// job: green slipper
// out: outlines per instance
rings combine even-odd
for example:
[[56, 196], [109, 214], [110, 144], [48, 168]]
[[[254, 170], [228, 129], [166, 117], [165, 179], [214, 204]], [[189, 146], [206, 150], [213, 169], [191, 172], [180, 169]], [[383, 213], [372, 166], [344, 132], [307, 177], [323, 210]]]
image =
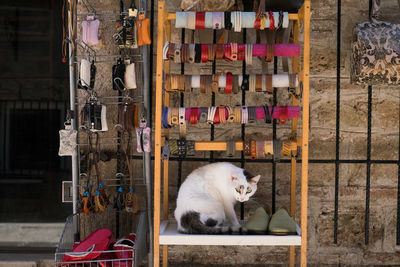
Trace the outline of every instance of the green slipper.
[[268, 233], [272, 235], [297, 235], [297, 231], [296, 224], [295, 220], [290, 216], [286, 209], [282, 208], [281, 208], [274, 214], [273, 214], [269, 223], [268, 229]]
[[263, 207], [259, 207], [250, 218], [248, 221], [245, 226], [247, 229], [249, 234], [266, 234], [268, 228], [268, 224], [270, 220], [270, 216], [265, 210]]

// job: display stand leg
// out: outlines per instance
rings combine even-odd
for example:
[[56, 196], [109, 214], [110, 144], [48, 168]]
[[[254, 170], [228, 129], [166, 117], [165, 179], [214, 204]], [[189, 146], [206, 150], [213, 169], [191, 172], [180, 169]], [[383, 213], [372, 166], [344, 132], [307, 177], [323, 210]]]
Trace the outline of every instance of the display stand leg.
[[304, 14], [303, 18], [304, 22], [304, 38], [303, 71], [303, 104], [302, 139], [302, 160], [301, 193], [301, 256], [301, 267], [307, 267], [307, 219], [308, 213], [307, 209], [308, 205], [308, 148], [309, 126], [309, 72], [310, 50], [310, 45], [309, 41], [310, 35], [310, 16], [311, 2], [310, 0], [306, 0], [303, 6], [303, 10]]
[[154, 156], [155, 154], [154, 167], [154, 248], [153, 263], [155, 267], [159, 267], [160, 248], [159, 244], [160, 222], [160, 198], [161, 154], [161, 121], [162, 109], [161, 111], [162, 103], [162, 82], [163, 64], [163, 60], [161, 56], [163, 48], [163, 44], [165, 13], [165, 5], [164, 1], [158, 1], [158, 24], [157, 55], [156, 77], [155, 116], [155, 149]]

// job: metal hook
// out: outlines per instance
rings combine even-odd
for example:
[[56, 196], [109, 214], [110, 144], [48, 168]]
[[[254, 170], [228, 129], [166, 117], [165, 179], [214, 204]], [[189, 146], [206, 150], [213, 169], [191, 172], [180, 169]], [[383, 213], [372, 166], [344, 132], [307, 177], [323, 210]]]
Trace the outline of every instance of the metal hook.
[[[121, 78], [117, 77], [113, 79], [113, 81], [116, 86], [117, 87], [119, 91], [124, 92], [126, 90], [126, 86], [122, 80]], [[123, 88], [121, 89], [118, 83], [116, 82], [119, 81], [123, 86]]]
[[83, 5], [84, 5], [88, 12], [88, 15], [92, 15], [90, 14], [96, 15], [96, 11], [93, 7], [88, 0], [82, 0]]

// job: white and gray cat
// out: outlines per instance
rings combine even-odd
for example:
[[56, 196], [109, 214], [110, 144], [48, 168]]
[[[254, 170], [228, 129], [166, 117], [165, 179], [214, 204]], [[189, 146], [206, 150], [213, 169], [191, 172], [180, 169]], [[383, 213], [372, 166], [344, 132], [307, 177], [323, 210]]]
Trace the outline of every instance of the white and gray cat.
[[178, 231], [182, 233], [193, 234], [215, 234], [222, 233], [230, 229], [234, 232], [239, 231], [241, 227], [235, 213], [234, 206], [237, 201], [243, 202], [248, 201], [251, 196], [256, 192], [260, 175], [253, 176], [246, 171], [230, 163], [222, 162], [207, 165], [194, 170], [186, 179], [179, 189], [177, 200], [177, 206], [174, 213], [178, 226]]

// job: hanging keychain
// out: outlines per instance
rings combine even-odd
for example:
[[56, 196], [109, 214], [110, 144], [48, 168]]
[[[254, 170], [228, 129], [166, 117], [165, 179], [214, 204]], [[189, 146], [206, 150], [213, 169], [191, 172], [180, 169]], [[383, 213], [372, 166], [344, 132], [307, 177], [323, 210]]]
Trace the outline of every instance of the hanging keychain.
[[67, 118], [65, 123], [64, 124], [64, 129], [59, 130], [60, 143], [58, 155], [61, 156], [72, 156], [76, 155], [76, 149], [77, 131], [72, 129], [71, 120], [71, 114], [69, 110], [67, 113]]
[[127, 133], [128, 137], [128, 140], [126, 145], [125, 154], [126, 163], [129, 175], [130, 181], [130, 185], [129, 190], [125, 195], [124, 202], [125, 206], [125, 210], [128, 212], [136, 214], [138, 211], [139, 206], [138, 197], [134, 190], [133, 174], [132, 165], [131, 158], [130, 160], [131, 154], [131, 141], [132, 137], [129, 131], [126, 131], [122, 134], [121, 139], [125, 138], [124, 137], [124, 133]]
[[100, 179], [99, 174], [98, 161], [99, 163], [100, 157], [100, 151], [99, 134], [97, 133], [92, 133], [93, 134], [90, 134], [89, 142], [90, 140], [90, 145], [92, 145], [92, 135], [95, 135], [96, 138], [95, 143], [95, 150], [93, 154], [93, 158], [95, 170], [95, 175], [97, 183], [97, 189], [95, 192], [94, 200], [95, 206], [95, 212], [99, 212], [104, 211], [107, 209], [109, 202], [108, 198], [104, 189], [104, 186]]
[[147, 125], [147, 123], [145, 119], [143, 118], [140, 123], [138, 128], [136, 129], [137, 143], [137, 152], [141, 153], [142, 152], [151, 152], [151, 130]]

